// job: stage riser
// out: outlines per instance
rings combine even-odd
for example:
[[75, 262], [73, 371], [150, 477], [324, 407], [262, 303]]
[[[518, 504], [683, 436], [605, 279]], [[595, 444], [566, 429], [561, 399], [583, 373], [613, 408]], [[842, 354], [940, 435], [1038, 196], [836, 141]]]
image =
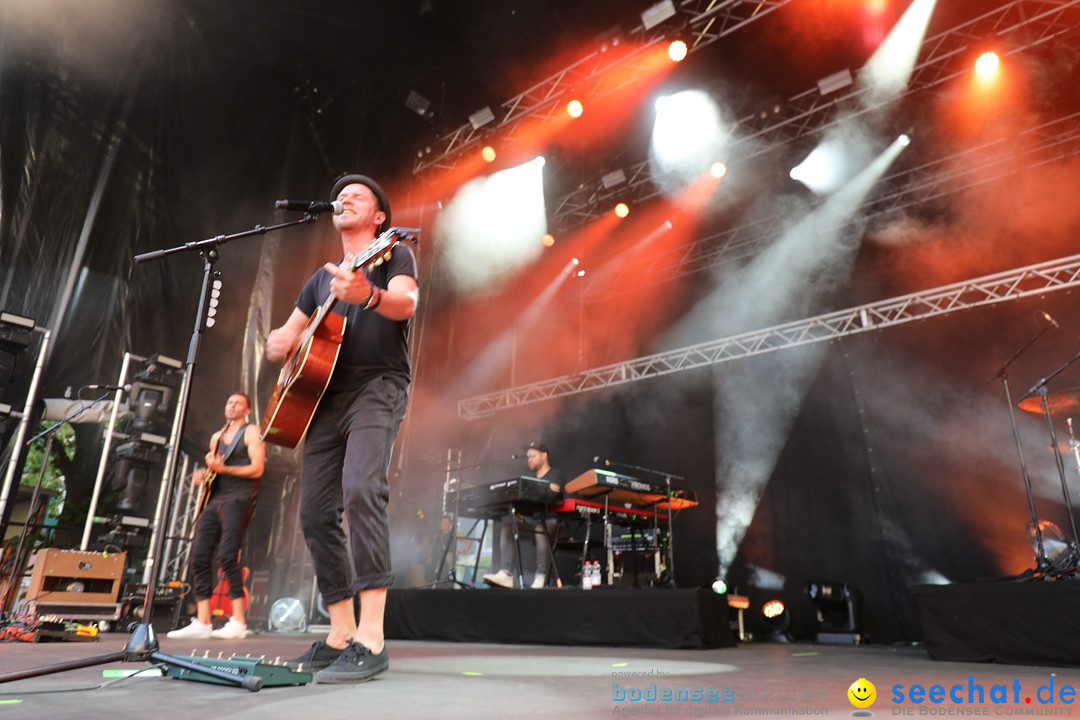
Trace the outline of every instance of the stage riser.
[[1080, 665], [1080, 583], [1072, 579], [1053, 582], [1034, 581], [912, 586], [912, 592], [924, 631], [928, 653], [935, 660], [963, 662], [997, 662], [1028, 665]]
[[726, 598], [706, 590], [652, 589], [626, 590], [618, 589], [584, 590], [567, 588], [542, 590], [450, 589], [389, 590], [385, 628], [389, 638], [439, 641], [686, 648], [726, 647], [734, 645]]

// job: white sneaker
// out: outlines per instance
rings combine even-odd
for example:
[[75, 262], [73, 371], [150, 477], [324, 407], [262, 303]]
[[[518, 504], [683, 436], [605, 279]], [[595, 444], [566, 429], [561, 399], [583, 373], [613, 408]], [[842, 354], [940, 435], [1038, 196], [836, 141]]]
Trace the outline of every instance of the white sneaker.
[[230, 617], [227, 623], [220, 629], [214, 630], [210, 633], [209, 637], [219, 639], [245, 639], [247, 632], [247, 625], [239, 622]]
[[506, 570], [501, 570], [496, 573], [483, 575], [482, 578], [485, 582], [490, 584], [505, 588], [513, 588], [513, 578]]
[[205, 639], [210, 638], [213, 630], [213, 625], [200, 622], [196, 618], [192, 618], [191, 623], [186, 627], [171, 631], [167, 633], [167, 637], [171, 639]]
[[547, 582], [546, 578], [546, 574], [538, 573], [534, 577], [531, 585], [531, 589], [542, 589], [546, 587]]

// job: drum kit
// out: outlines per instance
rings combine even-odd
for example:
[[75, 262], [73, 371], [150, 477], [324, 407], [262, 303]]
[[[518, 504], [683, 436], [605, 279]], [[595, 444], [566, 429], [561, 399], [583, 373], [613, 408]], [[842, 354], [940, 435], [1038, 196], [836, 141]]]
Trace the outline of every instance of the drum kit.
[[[1061, 456], [1071, 455], [1080, 474], [1080, 440], [1076, 436], [1073, 419], [1080, 419], [1080, 387], [1048, 393], [1042, 384], [1038, 392], [1020, 400], [1015, 406], [1023, 411], [1044, 416], [1047, 420], [1051, 441], [1049, 449], [1055, 451], [1067, 511], [1072, 527], [1072, 538], [1078, 537]], [[1068, 541], [1057, 527], [1048, 521], [1040, 521], [1035, 514], [1034, 503], [1030, 502], [1033, 518], [1028, 528], [1038, 554], [1039, 570], [1047, 574], [1076, 572], [1080, 561], [1080, 552], [1074, 542]], [[1065, 419], [1068, 431], [1068, 440], [1058, 440], [1055, 428], [1055, 419]]]

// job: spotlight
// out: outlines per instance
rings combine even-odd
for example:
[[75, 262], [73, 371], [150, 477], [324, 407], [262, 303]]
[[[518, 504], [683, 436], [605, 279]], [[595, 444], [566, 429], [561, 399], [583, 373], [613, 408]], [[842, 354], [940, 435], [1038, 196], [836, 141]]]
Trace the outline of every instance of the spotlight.
[[555, 237], [550, 233], [545, 233], [542, 238], [542, 242], [545, 247], [552, 247], [555, 243]]
[[994, 52], [990, 51], [984, 53], [976, 60], [975, 67], [976, 72], [981, 79], [991, 79], [996, 73], [1000, 65], [1000, 61], [999, 56]]
[[620, 168], [603, 175], [601, 179], [601, 184], [605, 189], [609, 189], [625, 182], [627, 178], [624, 171]]
[[151, 474], [154, 468], [162, 459], [162, 448], [168, 441], [164, 438], [144, 433], [137, 438], [117, 446], [116, 453], [118, 461], [114, 469], [111, 488], [119, 493], [116, 511], [138, 512], [147, 496], [152, 481]]
[[765, 627], [773, 634], [763, 639], [773, 639], [785, 642], [789, 639], [785, 635], [790, 628], [791, 619], [784, 602], [778, 598], [774, 598], [765, 602], [762, 607], [762, 617]]
[[627, 217], [630, 211], [629, 207], [626, 203], [620, 202], [614, 208], [614, 212], [617, 217], [622, 218]]
[[470, 115], [468, 119], [474, 130], [477, 130], [486, 125], [494, 121], [495, 117], [490, 107], [485, 107]]
[[853, 78], [849, 69], [845, 69], [821, 79], [818, 82], [819, 93], [823, 96], [832, 93], [849, 86], [853, 84]]
[[583, 105], [578, 99], [574, 99], [569, 101], [566, 108], [568, 115], [572, 118], [579, 118], [583, 113]]
[[763, 603], [762, 612], [767, 624], [772, 625], [776, 625], [782, 620], [786, 613], [786, 607], [782, 601], [778, 599], [774, 599]]
[[860, 644], [861, 640], [859, 633], [858, 622], [861, 606], [861, 595], [854, 584], [823, 581], [812, 581], [806, 584], [806, 592], [815, 606], [817, 623], [816, 634], [817, 642], [828, 643]]
[[672, 0], [664, 0], [652, 6], [641, 13], [642, 22], [645, 30], [649, 30], [677, 14]]
[[721, 594], [725, 594], [727, 591], [727, 587], [726, 583], [723, 579], [718, 577], [718, 578], [714, 580], [711, 587], [714, 593]]
[[427, 116], [430, 106], [430, 101], [426, 98], [415, 91], [410, 90], [405, 102], [406, 107], [422, 117]]
[[495, 150], [492, 146], [488, 145], [482, 148], [481, 152], [481, 156], [485, 161], [489, 163], [493, 162], [496, 158], [496, 154]]
[[674, 62], [680, 62], [688, 55], [688, 48], [685, 42], [681, 40], [675, 40], [668, 46], [668, 57]]
[[727, 170], [726, 164], [722, 162], [715, 162], [710, 168], [710, 173], [713, 178], [720, 179], [726, 176]]
[[134, 420], [133, 425], [136, 430], [142, 430], [153, 429], [166, 420], [172, 397], [172, 389], [168, 387], [141, 382], [137, 382], [132, 385], [130, 398], [134, 398]]

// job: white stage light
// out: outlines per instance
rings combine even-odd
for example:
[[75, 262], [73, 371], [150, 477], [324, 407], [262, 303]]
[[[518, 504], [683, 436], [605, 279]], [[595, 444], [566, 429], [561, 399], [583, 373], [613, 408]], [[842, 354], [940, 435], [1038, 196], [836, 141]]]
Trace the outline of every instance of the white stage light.
[[699, 91], [685, 91], [669, 96], [660, 98], [655, 102], [656, 114], [653, 130], [651, 156], [662, 173], [676, 172], [684, 181], [696, 177], [707, 171], [718, 158], [729, 132], [723, 121], [719, 107], [706, 93]]

